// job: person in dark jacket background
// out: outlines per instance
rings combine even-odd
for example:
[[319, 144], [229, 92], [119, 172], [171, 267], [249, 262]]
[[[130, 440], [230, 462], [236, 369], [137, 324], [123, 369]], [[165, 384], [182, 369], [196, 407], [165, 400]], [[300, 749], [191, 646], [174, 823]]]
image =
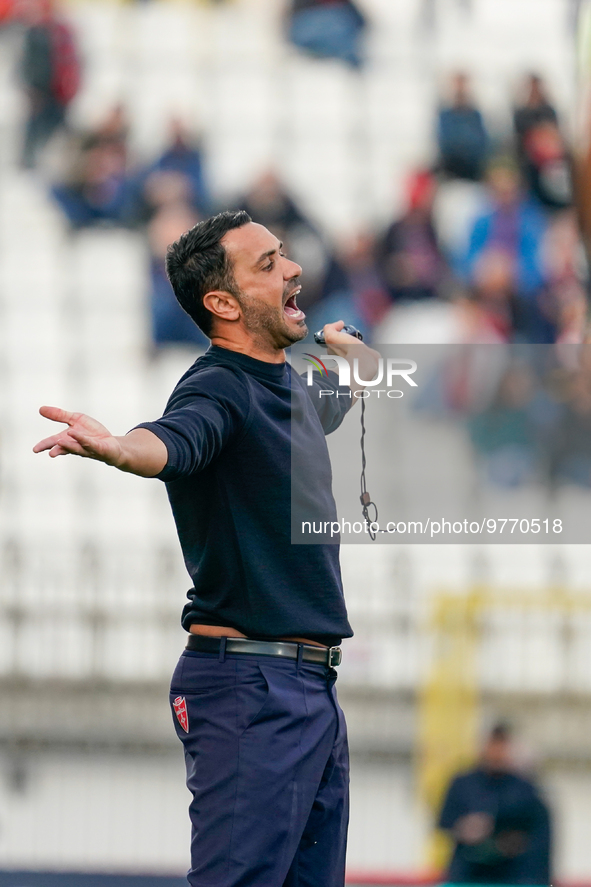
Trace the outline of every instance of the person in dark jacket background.
[[433, 203], [437, 185], [435, 178], [430, 171], [420, 170], [409, 176], [407, 183], [407, 207], [401, 216], [394, 221], [378, 239], [376, 257], [382, 283], [394, 304], [438, 298], [446, 283], [448, 275], [447, 263], [439, 246], [432, 215]]
[[74, 35], [70, 27], [57, 16], [52, 0], [32, 0], [24, 6], [23, 14], [28, 25], [25, 35], [23, 49], [19, 67], [19, 78], [27, 94], [29, 102], [29, 114], [26, 122], [21, 162], [24, 168], [36, 167], [39, 153], [54, 133], [65, 124], [67, 107], [78, 91], [80, 80], [80, 64]]
[[456, 844], [447, 875], [451, 883], [521, 884], [549, 885], [551, 877], [551, 824], [549, 811], [533, 782], [514, 771], [510, 730], [506, 724], [498, 724], [491, 732], [485, 744], [477, 767], [454, 778], [446, 794], [439, 820], [439, 827], [450, 832]]
[[489, 156], [491, 146], [489, 136], [481, 113], [476, 106], [470, 92], [470, 81], [465, 73], [459, 72], [453, 76], [451, 103], [441, 108], [438, 114], [437, 131], [440, 170], [451, 178], [457, 178], [478, 181], [482, 179]]

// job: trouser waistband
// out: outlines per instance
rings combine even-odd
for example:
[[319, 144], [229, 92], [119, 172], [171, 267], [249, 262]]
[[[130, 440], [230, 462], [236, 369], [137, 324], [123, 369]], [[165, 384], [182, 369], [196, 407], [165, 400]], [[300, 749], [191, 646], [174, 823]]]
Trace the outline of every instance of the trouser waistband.
[[230, 654], [244, 654], [276, 657], [297, 660], [299, 648], [302, 648], [301, 661], [331, 667], [336, 667], [341, 663], [342, 652], [340, 647], [322, 647], [285, 641], [266, 641], [232, 637], [221, 638], [190, 634], [187, 641], [186, 649], [192, 651], [214, 653], [219, 653], [223, 642], [225, 642], [225, 653]]

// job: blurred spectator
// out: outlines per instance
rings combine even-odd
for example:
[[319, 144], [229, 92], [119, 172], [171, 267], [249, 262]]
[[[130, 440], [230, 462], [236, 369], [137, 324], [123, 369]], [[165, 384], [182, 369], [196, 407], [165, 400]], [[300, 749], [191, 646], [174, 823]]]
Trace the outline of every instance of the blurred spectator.
[[432, 209], [436, 186], [435, 178], [428, 172], [417, 172], [408, 179], [408, 208], [401, 218], [391, 224], [377, 244], [377, 256], [382, 282], [394, 302], [406, 302], [436, 298], [440, 293], [448, 275], [447, 265], [439, 247], [432, 218]]
[[524, 103], [514, 109], [514, 123], [518, 159], [524, 179], [533, 194], [550, 210], [564, 208], [571, 205], [573, 197], [572, 178], [572, 161], [563, 136], [560, 130], [557, 112], [549, 100], [543, 80], [537, 74], [532, 74], [526, 79]]
[[144, 169], [136, 176], [135, 187], [137, 194], [136, 219], [140, 222], [148, 221], [161, 202], [161, 193], [168, 194], [173, 182], [177, 183], [179, 193], [178, 199], [184, 201], [202, 216], [206, 216], [211, 208], [211, 200], [203, 169], [203, 159], [201, 147], [178, 118], [172, 118], [169, 127], [170, 133], [168, 145], [158, 159]]
[[22, 165], [26, 168], [32, 168], [36, 166], [41, 150], [58, 129], [64, 127], [67, 107], [78, 91], [80, 80], [80, 64], [74, 35], [69, 25], [60, 19], [51, 0], [26, 0], [20, 11], [28, 25], [25, 35], [23, 49], [19, 67], [19, 80], [28, 94], [29, 112], [25, 127], [22, 155]]
[[357, 69], [362, 63], [361, 39], [366, 26], [366, 19], [352, 0], [292, 0], [289, 16], [288, 35], [291, 42], [297, 47], [314, 56], [322, 58], [335, 58], [346, 62]]
[[308, 230], [314, 230], [312, 224], [305, 216], [288, 193], [277, 174], [272, 170], [267, 170], [257, 178], [248, 192], [240, 199], [240, 207], [244, 209], [250, 214], [254, 221], [269, 227], [278, 228], [282, 233], [287, 234], [295, 228], [302, 227]]
[[492, 207], [474, 223], [466, 258], [460, 265], [461, 274], [473, 287], [475, 300], [482, 305], [491, 304], [489, 283], [481, 278], [487, 267], [480, 262], [485, 253], [504, 254], [512, 263], [512, 281], [505, 288], [512, 291], [512, 298], [504, 301], [511, 315], [512, 334], [507, 330], [508, 340], [542, 343], [582, 341], [587, 301], [585, 287], [587, 276], [585, 257], [574, 213], [570, 211], [558, 213], [549, 221], [535, 203], [521, 195], [517, 174], [510, 166], [500, 165], [492, 168], [489, 174], [492, 202]]
[[209, 342], [204, 335], [180, 306], [175, 296], [165, 271], [165, 259], [167, 247], [183, 233], [195, 225], [200, 219], [194, 208], [178, 198], [178, 193], [173, 185], [168, 195], [161, 191], [161, 202], [149, 223], [147, 231], [150, 259], [152, 339], [155, 346], [179, 344], [208, 346]]
[[470, 295], [479, 316], [478, 322], [475, 326], [479, 334], [477, 339], [481, 340], [484, 333], [486, 339], [491, 341], [508, 342], [512, 340], [516, 321], [516, 298], [514, 288], [514, 264], [513, 257], [505, 251], [497, 248], [491, 247], [481, 254], [474, 270], [472, 287]]
[[246, 211], [254, 221], [270, 229], [283, 242], [285, 253], [304, 268], [302, 293], [298, 297], [298, 305], [306, 312], [315, 303], [328, 294], [346, 288], [343, 270], [338, 264], [330, 248], [316, 228], [291, 197], [275, 172], [269, 169], [255, 181], [248, 193], [236, 202], [237, 207]]
[[329, 322], [340, 319], [357, 327], [363, 334], [365, 339], [371, 339], [373, 329], [385, 316], [391, 305], [390, 298], [381, 281], [376, 264], [374, 238], [367, 233], [359, 233], [345, 244], [338, 257], [338, 266], [341, 271], [340, 282], [335, 274], [331, 281], [334, 287], [331, 292], [314, 305], [308, 314], [307, 323], [311, 334]]
[[531, 127], [522, 142], [522, 167], [525, 180], [532, 194], [549, 210], [561, 210], [571, 205], [573, 198], [572, 173], [572, 160], [557, 125], [549, 120]]
[[536, 204], [522, 194], [518, 173], [509, 161], [496, 162], [490, 169], [487, 178], [490, 190], [490, 204], [486, 212], [478, 217], [473, 224], [467, 254], [458, 269], [466, 281], [470, 282], [473, 278], [476, 265], [483, 252], [492, 248], [502, 251], [513, 257], [515, 265], [515, 286], [517, 296], [522, 300], [533, 299], [544, 283], [544, 278], [541, 246], [546, 229], [546, 218]]
[[557, 314], [552, 293], [545, 287], [524, 297], [516, 286], [515, 261], [513, 256], [505, 250], [492, 247], [481, 254], [474, 271], [471, 297], [480, 314], [480, 333], [487, 329], [492, 334], [497, 336], [499, 341], [549, 344], [557, 340]]
[[517, 150], [520, 160], [525, 156], [525, 143], [531, 130], [547, 122], [558, 126], [558, 118], [556, 110], [549, 101], [544, 83], [541, 77], [536, 74], [530, 74], [527, 79], [525, 85], [525, 98], [523, 103], [514, 109], [514, 125], [517, 142]]
[[133, 210], [133, 192], [127, 168], [128, 164], [127, 141], [128, 128], [124, 108], [118, 104], [97, 129], [81, 136], [75, 160], [65, 183], [54, 186], [53, 193], [66, 215], [73, 229], [99, 225], [126, 225], [131, 222]]
[[515, 773], [511, 738], [507, 725], [499, 724], [492, 731], [484, 746], [478, 766], [473, 770], [456, 776], [449, 787], [440, 816], [439, 827], [449, 831], [455, 842], [455, 848], [447, 876], [450, 883], [517, 884], [548, 885], [550, 881], [551, 824], [548, 810], [532, 781]]
[[439, 154], [438, 168], [449, 177], [476, 181], [482, 178], [488, 158], [490, 143], [481, 113], [476, 107], [471, 95], [469, 79], [465, 73], [457, 73], [453, 78], [451, 104], [439, 110], [437, 131]]
[[586, 321], [588, 268], [585, 254], [574, 210], [567, 210], [554, 216], [548, 228], [543, 245], [547, 283], [541, 298], [544, 313], [556, 326], [556, 341], [560, 344], [579, 344], [584, 340]]
[[344, 269], [358, 314], [361, 318], [362, 325], [370, 336], [372, 328], [382, 321], [390, 307], [390, 301], [389, 296], [380, 278], [375, 256], [375, 242], [373, 237], [366, 233], [357, 233], [346, 245], [340, 257], [340, 264]]
[[152, 163], [138, 172], [133, 179], [133, 199], [127, 203], [128, 220], [136, 224], [145, 225], [150, 258], [150, 305], [153, 344], [157, 347], [173, 344], [207, 346], [208, 340], [178, 304], [165, 271], [166, 248], [185, 231], [192, 227], [210, 211], [211, 201], [204, 174], [202, 152], [200, 146], [180, 120], [174, 117], [169, 123], [169, 142], [160, 156]]

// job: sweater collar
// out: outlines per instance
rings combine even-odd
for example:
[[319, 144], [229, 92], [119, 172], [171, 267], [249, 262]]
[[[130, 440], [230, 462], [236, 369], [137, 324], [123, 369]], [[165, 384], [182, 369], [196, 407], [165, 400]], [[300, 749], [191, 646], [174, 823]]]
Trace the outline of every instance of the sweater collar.
[[228, 366], [236, 366], [248, 373], [265, 379], [278, 381], [283, 379], [286, 366], [286, 362], [276, 363], [272, 363], [260, 360], [238, 352], [215, 345], [211, 345], [206, 352], [205, 357], [217, 364], [224, 364]]

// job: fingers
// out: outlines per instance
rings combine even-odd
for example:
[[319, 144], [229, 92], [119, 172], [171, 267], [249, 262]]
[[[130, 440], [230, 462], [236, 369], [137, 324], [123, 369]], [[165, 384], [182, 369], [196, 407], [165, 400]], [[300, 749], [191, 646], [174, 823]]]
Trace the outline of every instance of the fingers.
[[[88, 438], [78, 432], [65, 431], [51, 436], [37, 443], [33, 448], [33, 452], [38, 453], [49, 450], [49, 456], [62, 455], [70, 453], [81, 455], [85, 454], [84, 444], [88, 445]], [[59, 449], [61, 452], [53, 452], [54, 449]]]
[[[65, 435], [58, 438], [50, 451], [50, 455], [61, 455], [70, 454], [82, 456], [89, 455], [82, 444], [69, 435]], [[53, 450], [59, 450], [59, 452], [53, 453]]]
[[344, 328], [345, 324], [343, 320], [339, 320], [339, 321], [327, 324], [324, 326], [323, 330], [326, 334], [327, 329], [329, 332], [338, 332]]
[[71, 445], [72, 451], [81, 454], [95, 454], [102, 450], [100, 443], [96, 436], [86, 434], [79, 429], [69, 428], [64, 443], [61, 438], [59, 443], [66, 446]]
[[83, 431], [78, 428], [71, 427], [64, 431], [66, 432], [67, 436], [81, 443], [85, 442], [89, 442], [92, 438], [90, 435]]
[[57, 407], [47, 406], [41, 406], [39, 412], [42, 416], [51, 420], [61, 422], [68, 424], [71, 424], [79, 418], [81, 414], [67, 411]]
[[37, 443], [33, 448], [33, 452], [38, 453], [43, 451], [49, 449], [58, 443], [58, 440], [62, 437], [63, 433], [63, 432], [53, 435]]
[[81, 444], [89, 442], [89, 438], [77, 430], [69, 429], [65, 429], [37, 443], [33, 448], [33, 452], [38, 453], [50, 449], [54, 446], [69, 441], [71, 446], [76, 442]]
[[325, 340], [328, 346], [332, 345], [339, 346], [349, 346], [352, 344], [360, 344], [361, 341], [347, 333], [342, 332], [345, 325], [343, 321], [339, 320], [337, 322], [325, 325], [324, 330], [324, 334]]
[[[50, 436], [37, 443], [33, 448], [33, 452], [38, 453], [48, 450], [51, 457], [73, 453], [79, 455], [85, 455], [84, 444], [88, 444], [88, 438], [73, 429], [69, 428]], [[40, 407], [39, 412], [42, 416], [56, 422], [61, 422], [71, 425], [78, 421], [83, 414], [67, 411], [60, 408], [45, 405]]]
[[52, 459], [58, 456], [71, 454], [69, 450], [67, 450], [60, 446], [56, 445], [49, 451], [49, 455]]

